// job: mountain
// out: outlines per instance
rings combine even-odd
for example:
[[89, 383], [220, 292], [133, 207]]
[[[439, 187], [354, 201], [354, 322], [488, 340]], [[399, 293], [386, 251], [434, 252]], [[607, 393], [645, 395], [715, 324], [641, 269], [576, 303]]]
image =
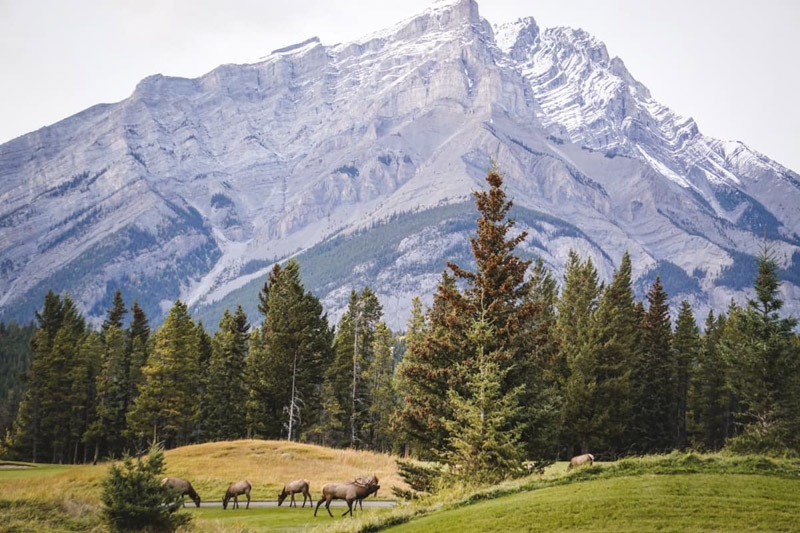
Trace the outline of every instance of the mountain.
[[767, 241], [781, 268], [782, 294], [790, 313], [800, 312], [800, 176], [742, 144], [705, 137], [694, 122], [654, 100], [618, 58], [610, 58], [604, 44], [582, 30], [563, 28], [540, 29], [532, 17], [496, 27], [481, 17], [475, 0], [438, 1], [420, 15], [353, 42], [325, 46], [316, 37], [275, 51], [256, 64], [221, 66], [196, 80], [155, 75], [142, 80], [128, 100], [92, 108], [0, 146], [0, 320], [30, 320], [47, 290], [67, 291], [91, 319], [103, 318], [118, 287], [129, 304], [136, 299], [156, 324], [177, 298], [184, 300], [213, 328], [223, 309], [241, 302], [253, 318], [257, 293], [272, 263], [298, 255], [306, 287], [322, 298], [332, 318], [339, 315], [351, 290], [368, 285], [378, 292], [390, 327], [404, 328], [413, 295], [430, 297], [448, 260], [469, 265], [469, 237], [476, 224], [471, 192], [482, 187], [492, 160], [500, 167], [519, 228], [530, 233], [520, 252], [543, 260], [560, 276], [570, 248], [591, 257], [607, 280], [626, 249], [630, 252], [640, 295], [658, 273], [674, 301], [687, 298], [701, 317], [710, 309], [724, 312], [732, 298], [743, 303], [756, 273], [754, 259]]

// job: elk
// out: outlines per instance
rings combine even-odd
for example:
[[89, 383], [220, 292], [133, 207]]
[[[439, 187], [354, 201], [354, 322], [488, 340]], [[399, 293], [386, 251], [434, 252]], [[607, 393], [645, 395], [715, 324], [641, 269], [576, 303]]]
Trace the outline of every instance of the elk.
[[322, 497], [318, 502], [314, 513], [314, 517], [323, 501], [326, 502], [326, 509], [331, 517], [333, 517], [329, 507], [332, 500], [337, 499], [345, 500], [348, 506], [348, 510], [341, 515], [343, 516], [349, 513], [352, 518], [352, 510], [354, 501], [362, 500], [371, 494], [376, 493], [380, 487], [377, 483], [372, 483], [365, 485], [361, 485], [353, 482], [347, 483], [331, 483], [327, 484], [322, 487]]
[[588, 453], [586, 454], [580, 455], [572, 457], [567, 468], [568, 471], [575, 467], [576, 467], [588, 464], [588, 465], [592, 465], [594, 460], [594, 456]]
[[227, 505], [230, 499], [233, 498], [233, 509], [239, 508], [238, 499], [239, 495], [245, 494], [247, 498], [247, 502], [246, 509], [249, 509], [250, 499], [250, 494], [252, 486], [250, 482], [246, 480], [243, 480], [230, 484], [223, 499], [223, 509], [227, 509]]
[[[201, 498], [192, 486], [190, 482], [182, 478], [166, 477], [161, 482], [162, 486], [166, 486], [172, 492], [177, 493], [184, 499], [185, 495], [188, 495], [194, 502], [197, 507], [200, 507], [201, 502]], [[185, 501], [183, 503], [185, 507]]]
[[285, 484], [278, 498], [278, 506], [281, 506], [287, 496], [291, 495], [290, 503], [289, 506], [296, 506], [295, 495], [297, 493], [303, 493], [304, 499], [302, 507], [305, 507], [306, 499], [308, 499], [310, 505], [313, 506], [313, 500], [310, 494], [309, 486], [310, 487], [309, 481], [303, 479], [299, 479]]
[[[364, 486], [374, 485], [378, 485], [378, 478], [374, 474], [369, 477], [360, 477], [356, 478], [353, 482], [357, 485]], [[360, 510], [363, 510], [362, 499], [359, 499], [355, 501], [358, 505]], [[375, 493], [377, 496], [377, 489], [375, 489]]]

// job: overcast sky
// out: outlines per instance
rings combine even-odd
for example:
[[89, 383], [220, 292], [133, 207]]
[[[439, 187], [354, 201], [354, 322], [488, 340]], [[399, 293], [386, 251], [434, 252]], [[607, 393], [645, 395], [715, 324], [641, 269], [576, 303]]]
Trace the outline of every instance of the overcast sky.
[[[172, 76], [197, 77], [224, 63], [252, 63], [276, 49], [316, 35], [327, 45], [353, 40], [410, 17], [432, 4], [430, 0], [144, 0], [0, 0], [0, 143], [58, 121], [98, 103], [116, 102], [128, 98], [141, 78], [158, 73]], [[738, 140], [800, 173], [800, 104], [796, 96], [800, 88], [800, 1], [781, 0], [478, 0], [481, 16], [496, 24], [532, 15], [541, 27], [568, 26], [583, 28], [605, 42], [611, 55], [621, 57], [635, 78], [647, 86], [655, 98], [678, 113], [695, 118], [702, 132], [717, 138]]]

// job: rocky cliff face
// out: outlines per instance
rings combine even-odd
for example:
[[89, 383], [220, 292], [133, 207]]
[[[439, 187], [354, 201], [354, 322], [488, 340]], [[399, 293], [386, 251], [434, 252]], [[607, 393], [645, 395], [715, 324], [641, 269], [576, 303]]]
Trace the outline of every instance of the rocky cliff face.
[[[679, 116], [660, 103], [592, 35], [567, 28], [540, 30], [532, 18], [496, 28], [481, 17], [474, 0], [438, 1], [422, 14], [355, 42], [326, 46], [314, 38], [274, 52], [258, 64], [222, 66], [196, 80], [152, 76], [142, 81], [127, 101], [96, 107], [0, 146], [0, 318], [28, 320], [48, 289], [68, 291], [90, 315], [102, 317], [117, 286], [129, 302], [137, 298], [155, 323], [177, 297], [201, 307], [251, 290], [272, 262], [303, 251], [313, 258], [372, 232], [392, 252], [381, 261], [352, 253], [325, 260], [341, 263], [336, 279], [320, 278], [314, 287], [335, 317], [350, 290], [368, 284], [380, 294], [391, 326], [403, 328], [412, 295], [430, 295], [447, 259], [463, 256], [470, 225], [452, 222], [475, 213], [469, 200], [494, 159], [505, 174], [508, 193], [520, 209], [520, 227], [531, 232], [525, 249], [560, 272], [570, 248], [594, 257], [603, 275], [610, 276], [625, 249], [630, 251], [641, 284], [658, 273], [675, 281], [665, 288], [676, 298], [689, 298], [699, 310], [722, 309], [752, 283], [753, 257], [766, 237], [785, 273], [784, 296], [794, 313], [800, 309], [800, 176], [739, 143], [723, 142], [703, 136], [693, 120]], [[377, 231], [400, 220], [404, 226], [391, 233]]]

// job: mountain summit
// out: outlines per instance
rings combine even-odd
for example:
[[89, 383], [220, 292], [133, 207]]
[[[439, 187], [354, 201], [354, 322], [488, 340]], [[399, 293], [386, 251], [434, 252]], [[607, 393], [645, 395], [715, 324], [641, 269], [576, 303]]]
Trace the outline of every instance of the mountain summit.
[[256, 295], [271, 264], [299, 253], [306, 287], [319, 295], [334, 316], [345, 306], [350, 290], [369, 285], [380, 295], [390, 326], [403, 328], [414, 295], [430, 296], [448, 259], [467, 265], [475, 215], [470, 193], [480, 187], [493, 159], [502, 170], [519, 228], [530, 232], [522, 250], [560, 272], [570, 249], [591, 257], [607, 280], [626, 249], [630, 252], [639, 291], [658, 274], [673, 299], [688, 299], [697, 311], [725, 309], [732, 298], [742, 301], [754, 277], [754, 257], [766, 239], [783, 271], [783, 296], [791, 313], [800, 310], [800, 175], [737, 142], [726, 142], [703, 136], [695, 122], [656, 102], [619, 59], [610, 57], [603, 43], [580, 29], [540, 29], [532, 17], [496, 27], [481, 17], [474, 0], [442, 0], [415, 17], [356, 41], [328, 46], [315, 37], [277, 50], [256, 64], [221, 66], [196, 80], [155, 75], [142, 80], [128, 100], [99, 106], [0, 145], [0, 319], [30, 320], [47, 290], [67, 291], [90, 317], [103, 317], [117, 287], [129, 302], [136, 298], [155, 323], [178, 297], [214, 323], [221, 316], [212, 305], [233, 307], [239, 301], [254, 315]]

